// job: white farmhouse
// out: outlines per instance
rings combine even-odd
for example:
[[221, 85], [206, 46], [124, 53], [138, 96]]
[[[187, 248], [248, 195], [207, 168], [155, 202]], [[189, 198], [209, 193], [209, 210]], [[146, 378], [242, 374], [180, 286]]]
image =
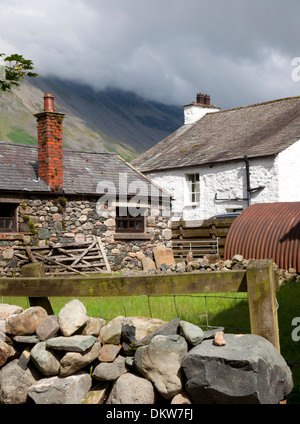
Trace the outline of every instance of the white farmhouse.
[[173, 219], [198, 220], [207, 219], [215, 215], [241, 211], [251, 204], [300, 201], [300, 97], [291, 97], [224, 111], [210, 104], [210, 96], [198, 94], [197, 101], [184, 107], [185, 121], [183, 126], [136, 159], [132, 164], [159, 186], [168, 191], [173, 197]]

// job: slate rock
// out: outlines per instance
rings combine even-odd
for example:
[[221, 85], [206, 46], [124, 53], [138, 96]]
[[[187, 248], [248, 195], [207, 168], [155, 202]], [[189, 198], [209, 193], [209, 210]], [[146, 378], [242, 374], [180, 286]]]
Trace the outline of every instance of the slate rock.
[[195, 346], [199, 344], [203, 341], [204, 335], [204, 334], [203, 330], [199, 327], [191, 323], [184, 321], [180, 321], [180, 326], [179, 330], [180, 334], [181, 335], [187, 340], [190, 345]]
[[101, 344], [100, 340], [96, 340], [92, 347], [91, 347], [84, 352], [83, 353], [79, 352], [67, 352], [63, 357], [60, 362], [60, 375], [64, 377], [68, 376], [73, 374], [92, 363], [98, 356], [100, 352]]
[[122, 345], [121, 345], [106, 344], [102, 346], [99, 353], [98, 358], [100, 362], [113, 362], [116, 358], [122, 348]]
[[47, 312], [44, 308], [37, 306], [25, 310], [18, 315], [14, 315], [10, 317], [6, 320], [6, 332], [11, 335], [17, 336], [18, 335], [33, 335], [38, 327], [47, 316]]
[[92, 377], [96, 379], [96, 380], [107, 381], [113, 381], [120, 377], [123, 374], [128, 372], [125, 361], [125, 357], [124, 357], [120, 355], [112, 362], [111, 363], [103, 362], [96, 366], [93, 372]]
[[74, 299], [67, 303], [60, 311], [58, 315], [58, 321], [62, 334], [67, 337], [72, 335], [81, 327], [87, 322], [88, 318], [86, 314], [86, 309], [80, 300]]
[[149, 380], [153, 382], [159, 393], [166, 399], [171, 399], [183, 390], [183, 376], [181, 370], [181, 361], [188, 351], [188, 346], [186, 340], [179, 335], [169, 335], [171, 336], [156, 335], [151, 341], [149, 345], [138, 348], [135, 354], [135, 359], [134, 364], [141, 374]]
[[58, 320], [57, 316], [53, 315], [48, 315], [44, 320], [38, 327], [36, 331], [37, 336], [39, 337], [41, 341], [45, 341], [52, 338], [57, 336], [59, 332], [60, 328], [59, 323], [58, 325]]
[[31, 386], [28, 391], [28, 396], [37, 404], [80, 404], [90, 390], [92, 384], [92, 380], [89, 374], [80, 370], [79, 372], [70, 376], [62, 378], [57, 376], [49, 378], [43, 379], [32, 385]]
[[18, 365], [18, 358], [4, 365], [0, 370], [0, 404], [23, 404], [27, 403], [27, 394], [28, 390], [40, 377], [36, 370], [30, 367], [24, 370]]
[[48, 349], [61, 350], [75, 352], [84, 352], [88, 349], [93, 346], [94, 343], [98, 341], [97, 337], [92, 336], [74, 335], [76, 336], [64, 337], [58, 337], [47, 340], [46, 343]]
[[154, 404], [156, 400], [156, 395], [155, 390], [151, 382], [144, 378], [131, 373], [127, 373], [120, 376], [115, 382], [106, 403], [110, 405], [113, 404]]
[[13, 340], [18, 343], [29, 344], [35, 344], [40, 343], [41, 340], [35, 335], [32, 335], [28, 336], [17, 336], [13, 337]]
[[47, 349], [46, 342], [40, 342], [33, 347], [31, 351], [30, 356], [32, 360], [35, 365], [43, 375], [50, 376], [59, 374], [60, 366], [59, 357], [53, 352]]
[[31, 351], [33, 347], [33, 345], [29, 345], [23, 350], [18, 360], [18, 365], [24, 370], [26, 370], [30, 361], [31, 357]]
[[131, 349], [133, 348], [131, 347], [137, 343], [136, 336], [136, 328], [127, 324], [123, 324], [122, 326], [121, 337], [123, 352], [127, 355], [134, 355], [135, 351], [135, 350]]
[[264, 338], [257, 335], [240, 335], [226, 334], [226, 346], [215, 346], [213, 340], [206, 340], [189, 351], [182, 361], [182, 367], [187, 379], [185, 388], [195, 404], [278, 404], [293, 388], [292, 374], [284, 359], [272, 344]]

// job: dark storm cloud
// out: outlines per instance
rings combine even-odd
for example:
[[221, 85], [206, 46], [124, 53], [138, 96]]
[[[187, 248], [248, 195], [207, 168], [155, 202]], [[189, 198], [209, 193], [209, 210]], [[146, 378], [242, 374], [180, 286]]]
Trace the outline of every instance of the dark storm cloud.
[[32, 59], [41, 75], [52, 74], [92, 84], [96, 89], [111, 85], [133, 91], [150, 98], [167, 103], [184, 104], [193, 101], [198, 90], [212, 95], [213, 102], [222, 108], [242, 105], [297, 94], [300, 85], [292, 80], [292, 59], [300, 54], [300, 34], [298, 21], [300, 9], [299, 0], [216, 0], [212, 1], [192, 0], [71, 0], [65, 0], [46, 2], [38, 0], [11, 0], [0, 5], [1, 26], [0, 33], [0, 50], [7, 52], [17, 51]]

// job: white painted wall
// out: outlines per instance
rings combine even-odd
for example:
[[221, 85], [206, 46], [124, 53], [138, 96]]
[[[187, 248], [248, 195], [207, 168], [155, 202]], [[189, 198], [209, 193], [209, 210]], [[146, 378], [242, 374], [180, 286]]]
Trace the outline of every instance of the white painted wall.
[[184, 107], [184, 124], [187, 125], [195, 123], [197, 121], [209, 113], [213, 113], [221, 110], [219, 108], [207, 107], [197, 104], [191, 104]]
[[287, 202], [300, 201], [300, 140], [299, 140], [287, 149], [279, 154], [277, 158], [279, 177], [279, 202]]
[[[211, 166], [207, 165], [199, 167], [194, 167], [147, 174], [147, 176], [157, 184], [171, 193], [174, 197], [173, 204], [173, 216], [187, 220], [198, 220], [207, 219], [215, 215], [228, 212], [234, 209], [247, 207], [247, 201], [234, 201], [228, 199], [240, 198], [247, 198], [247, 191], [246, 168], [245, 162], [242, 160], [218, 164]], [[251, 195], [251, 204], [271, 202], [277, 202], [280, 200], [279, 189], [279, 175], [278, 168], [283, 160], [279, 161], [274, 157], [266, 157], [268, 158], [249, 159], [251, 176], [250, 180], [252, 188], [264, 185], [266, 189], [256, 192]], [[187, 189], [186, 174], [200, 173], [200, 203], [192, 205], [188, 203], [188, 193]], [[218, 198], [223, 198], [229, 200], [223, 201], [215, 201], [215, 195], [217, 193]]]

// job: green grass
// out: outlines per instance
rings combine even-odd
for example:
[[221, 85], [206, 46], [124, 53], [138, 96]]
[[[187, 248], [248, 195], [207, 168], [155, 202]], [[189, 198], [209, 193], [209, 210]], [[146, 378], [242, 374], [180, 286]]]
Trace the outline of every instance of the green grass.
[[[206, 310], [208, 315], [208, 325], [218, 327], [225, 327], [225, 333], [250, 333], [250, 327], [247, 294], [241, 293], [230, 294], [204, 295], [176, 296], [174, 301], [174, 296], [147, 296], [116, 298], [79, 298], [85, 306], [89, 316], [102, 317], [108, 321], [120, 315], [127, 316], [140, 316], [158, 318], [169, 321], [177, 317], [200, 326], [205, 330], [207, 326]], [[281, 287], [277, 294], [277, 298], [279, 306], [278, 313], [281, 353], [290, 366], [293, 374], [294, 388], [292, 392], [288, 397], [288, 403], [295, 404], [300, 404], [300, 342], [293, 341], [291, 335], [294, 328], [291, 324], [293, 318], [300, 316], [300, 283], [292, 282]], [[27, 298], [0, 297], [0, 302], [22, 306], [25, 310], [29, 306]], [[56, 315], [60, 310], [71, 298], [51, 298], [51, 303]]]
[[35, 138], [30, 135], [22, 128], [15, 126], [14, 125], [11, 132], [7, 134], [7, 137], [12, 141], [18, 143], [34, 145], [38, 143], [37, 142]]

